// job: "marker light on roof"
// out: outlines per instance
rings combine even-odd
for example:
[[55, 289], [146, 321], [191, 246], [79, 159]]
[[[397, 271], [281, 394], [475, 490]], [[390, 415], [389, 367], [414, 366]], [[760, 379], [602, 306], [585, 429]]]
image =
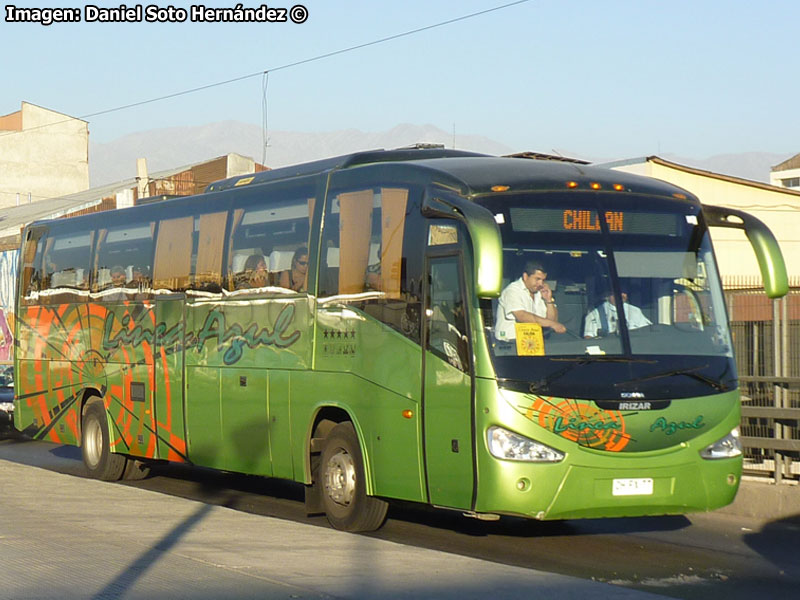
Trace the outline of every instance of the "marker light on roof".
[[616, 191], [622, 191], [625, 189], [623, 185], [616, 183], [618, 184], [613, 184], [613, 189]]
[[569, 181], [566, 183], [566, 187], [571, 188], [569, 189], [577, 188], [579, 184], [575, 181]]
[[672, 196], [678, 199], [685, 200], [687, 199], [687, 196], [684, 194], [680, 193], [673, 193]]
[[511, 188], [510, 187], [506, 185], [496, 185], [491, 187], [491, 191], [496, 192], [503, 192], [507, 191]]
[[596, 182], [591, 182], [590, 185], [591, 189], [596, 190], [597, 190], [601, 189], [602, 185]]

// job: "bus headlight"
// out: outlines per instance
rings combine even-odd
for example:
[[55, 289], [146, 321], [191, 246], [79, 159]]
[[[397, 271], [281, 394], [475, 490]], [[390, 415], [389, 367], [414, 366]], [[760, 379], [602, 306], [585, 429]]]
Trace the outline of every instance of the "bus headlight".
[[739, 438], [740, 434], [737, 426], [729, 434], [700, 451], [701, 458], [708, 459], [732, 458], [742, 455], [742, 446]]
[[564, 459], [564, 453], [526, 437], [509, 431], [500, 427], [494, 426], [488, 429], [487, 434], [489, 449], [492, 455], [498, 458], [508, 460], [536, 462], [558, 462]]

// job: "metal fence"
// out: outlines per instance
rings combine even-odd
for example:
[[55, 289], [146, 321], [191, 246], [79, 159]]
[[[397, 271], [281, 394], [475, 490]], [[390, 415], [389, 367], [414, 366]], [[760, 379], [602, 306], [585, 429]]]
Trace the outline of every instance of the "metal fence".
[[742, 394], [742, 411], [741, 432], [744, 449], [744, 474], [761, 476], [779, 483], [797, 483], [800, 479], [800, 277], [790, 280], [791, 291], [785, 298], [777, 300], [767, 298], [758, 278], [725, 278], [724, 284], [736, 355]]

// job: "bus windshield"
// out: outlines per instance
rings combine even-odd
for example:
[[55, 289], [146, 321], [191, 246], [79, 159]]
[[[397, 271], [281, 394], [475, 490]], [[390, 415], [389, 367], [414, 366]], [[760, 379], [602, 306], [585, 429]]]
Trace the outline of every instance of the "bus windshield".
[[[530, 194], [482, 199], [481, 204], [493, 213], [502, 233], [504, 287], [499, 299], [483, 302], [483, 323], [498, 379], [519, 382], [530, 391], [572, 397], [638, 397], [646, 390], [648, 398], [704, 395], [730, 389], [736, 384], [725, 305], [708, 234], [697, 204], [660, 198], [567, 192]], [[541, 317], [533, 322], [525, 318], [525, 312]]]

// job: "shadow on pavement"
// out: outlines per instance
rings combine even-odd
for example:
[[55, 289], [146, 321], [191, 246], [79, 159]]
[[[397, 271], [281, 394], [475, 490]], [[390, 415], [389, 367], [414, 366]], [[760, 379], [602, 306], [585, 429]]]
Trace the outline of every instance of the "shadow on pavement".
[[76, 446], [63, 445], [54, 448], [49, 452], [53, 455], [59, 458], [72, 459], [82, 461], [82, 456], [80, 447]]
[[107, 600], [125, 597], [128, 591], [135, 585], [138, 580], [142, 579], [149, 569], [157, 564], [159, 558], [173, 547], [190, 531], [201, 521], [206, 517], [213, 507], [207, 504], [201, 504], [196, 511], [143, 553], [92, 598]]
[[743, 535], [743, 539], [748, 546], [783, 571], [786, 576], [800, 577], [800, 555], [797, 551], [800, 534], [800, 514], [790, 517], [770, 522], [764, 525], [760, 531]]
[[464, 517], [461, 511], [449, 511], [408, 503], [392, 503], [388, 517], [437, 529], [447, 529], [468, 536], [481, 537], [493, 535], [524, 538], [537, 538], [582, 535], [596, 535], [669, 531], [679, 530], [691, 526], [691, 521], [683, 515], [670, 516], [592, 519], [559, 521], [542, 521], [513, 517], [502, 517], [497, 521], [485, 521]]

